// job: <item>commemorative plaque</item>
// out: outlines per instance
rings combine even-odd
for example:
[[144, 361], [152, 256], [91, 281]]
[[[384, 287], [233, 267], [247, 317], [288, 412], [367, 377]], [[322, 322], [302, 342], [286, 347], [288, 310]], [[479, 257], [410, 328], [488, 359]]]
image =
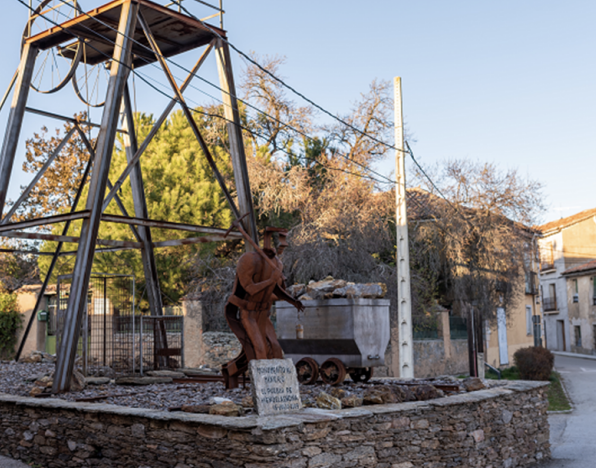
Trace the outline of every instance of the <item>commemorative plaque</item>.
[[254, 404], [258, 414], [263, 416], [287, 413], [297, 411], [302, 408], [298, 383], [296, 369], [291, 359], [263, 359], [263, 360], [250, 360], [250, 374]]

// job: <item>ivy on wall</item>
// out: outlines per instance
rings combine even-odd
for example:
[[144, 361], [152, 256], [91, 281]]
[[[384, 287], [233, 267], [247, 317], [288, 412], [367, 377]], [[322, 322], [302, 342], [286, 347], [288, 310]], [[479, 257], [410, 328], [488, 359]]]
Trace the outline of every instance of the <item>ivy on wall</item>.
[[22, 324], [22, 317], [18, 309], [16, 294], [0, 292], [0, 357], [4, 358], [11, 357], [13, 354], [17, 339], [16, 333], [20, 328]]

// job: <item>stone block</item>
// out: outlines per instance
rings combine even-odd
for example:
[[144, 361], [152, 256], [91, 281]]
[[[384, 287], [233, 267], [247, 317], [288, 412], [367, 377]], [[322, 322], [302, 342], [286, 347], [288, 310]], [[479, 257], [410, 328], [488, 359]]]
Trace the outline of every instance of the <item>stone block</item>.
[[262, 416], [268, 415], [281, 414], [300, 410], [302, 406], [299, 387], [297, 378], [296, 369], [291, 359], [268, 359], [264, 360], [251, 360], [249, 366], [253, 399], [258, 414]]

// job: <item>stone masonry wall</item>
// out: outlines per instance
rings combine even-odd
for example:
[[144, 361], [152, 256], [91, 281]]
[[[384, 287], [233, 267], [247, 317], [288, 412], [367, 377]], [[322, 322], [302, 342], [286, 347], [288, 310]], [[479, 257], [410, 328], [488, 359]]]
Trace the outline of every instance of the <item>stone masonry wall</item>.
[[225, 363], [238, 356], [242, 348], [239, 341], [233, 333], [217, 332], [203, 332], [203, 350], [201, 363], [210, 368], [218, 369]]
[[[435, 377], [441, 375], [451, 375], [466, 374], [469, 372], [468, 353], [468, 347], [467, 340], [450, 340], [446, 343], [443, 339], [439, 340], [422, 340], [413, 342], [414, 368], [414, 375], [418, 378]], [[446, 352], [446, 345], [451, 348]]]
[[65, 467], [188, 468], [324, 468], [370, 467], [383, 468], [438, 468], [459, 467], [510, 468], [528, 465], [550, 455], [546, 392], [546, 384], [535, 382], [512, 382], [506, 386], [434, 400], [330, 411], [308, 409], [299, 413], [268, 417], [251, 416], [236, 418], [199, 414], [175, 413], [90, 403], [74, 403], [53, 399], [43, 400], [0, 394], [0, 454], [34, 463], [44, 468]]

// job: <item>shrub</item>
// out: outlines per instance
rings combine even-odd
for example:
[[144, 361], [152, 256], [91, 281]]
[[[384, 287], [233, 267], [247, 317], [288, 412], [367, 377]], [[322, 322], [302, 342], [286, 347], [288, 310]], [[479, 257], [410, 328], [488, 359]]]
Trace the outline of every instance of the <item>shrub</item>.
[[21, 326], [22, 318], [19, 312], [17, 304], [17, 296], [14, 294], [4, 293], [0, 293], [0, 357], [5, 357], [12, 356], [17, 339], [16, 332]]
[[514, 360], [515, 364], [518, 369], [521, 380], [536, 380], [545, 381], [549, 380], [554, 364], [554, 356], [548, 349], [541, 347], [530, 347], [520, 349], [514, 353]]

